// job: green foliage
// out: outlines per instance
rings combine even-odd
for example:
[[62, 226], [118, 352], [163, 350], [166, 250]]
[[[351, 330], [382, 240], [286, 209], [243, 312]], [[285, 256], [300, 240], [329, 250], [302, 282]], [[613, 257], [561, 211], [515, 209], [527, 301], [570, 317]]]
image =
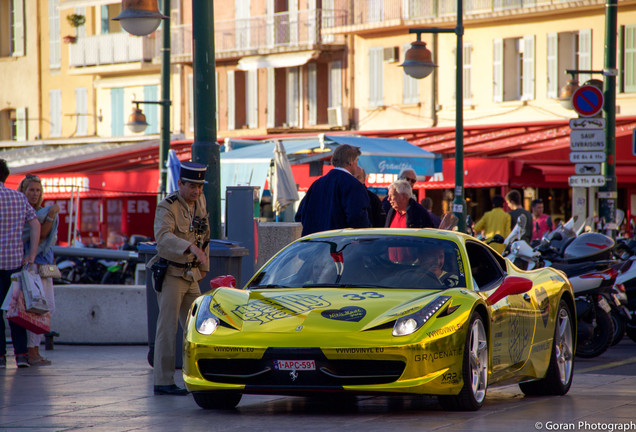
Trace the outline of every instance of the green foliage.
[[80, 14], [72, 14], [67, 16], [67, 19], [70, 25], [76, 28], [81, 26], [85, 24], [85, 16]]

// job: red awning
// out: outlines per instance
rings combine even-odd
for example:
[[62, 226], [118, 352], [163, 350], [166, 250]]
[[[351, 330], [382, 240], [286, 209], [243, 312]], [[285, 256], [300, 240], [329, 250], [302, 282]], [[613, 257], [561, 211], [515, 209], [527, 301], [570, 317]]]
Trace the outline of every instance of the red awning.
[[[112, 171], [100, 173], [72, 173], [39, 175], [42, 181], [44, 199], [70, 198], [72, 193], [79, 193], [80, 198], [120, 197], [146, 195], [157, 195], [159, 178], [157, 168], [137, 171]], [[19, 183], [24, 177], [20, 175], [10, 175], [5, 184], [8, 188], [17, 189]]]
[[[509, 168], [510, 164], [507, 158], [468, 158], [464, 160], [464, 188], [494, 187], [504, 186], [509, 183], [510, 172]], [[416, 184], [415, 189], [432, 189], [455, 188], [455, 159], [443, 159], [443, 177], [435, 176], [429, 181]]]

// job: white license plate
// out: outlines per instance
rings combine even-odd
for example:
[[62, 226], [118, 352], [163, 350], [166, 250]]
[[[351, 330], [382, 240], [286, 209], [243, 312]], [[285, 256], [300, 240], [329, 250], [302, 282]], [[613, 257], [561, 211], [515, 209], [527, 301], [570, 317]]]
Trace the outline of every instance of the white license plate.
[[315, 360], [274, 360], [274, 367], [276, 370], [289, 371], [311, 371], [316, 370]]
[[606, 312], [609, 313], [611, 312], [611, 308], [605, 298], [601, 297], [600, 297], [598, 301], [598, 305]]

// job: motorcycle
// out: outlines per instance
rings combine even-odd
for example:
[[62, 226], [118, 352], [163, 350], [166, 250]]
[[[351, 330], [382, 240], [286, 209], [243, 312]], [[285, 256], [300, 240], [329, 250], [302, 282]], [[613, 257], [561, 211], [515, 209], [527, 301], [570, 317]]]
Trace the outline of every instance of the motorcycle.
[[[105, 272], [101, 280], [101, 284], [133, 284], [135, 279], [135, 268], [139, 260], [130, 258], [132, 259], [122, 260], [110, 263]], [[120, 250], [136, 251], [138, 243], [152, 240], [151, 238], [139, 235], [132, 235], [129, 240], [121, 245]]]
[[611, 258], [611, 253], [614, 243], [612, 239], [600, 233], [584, 233], [579, 235], [573, 229], [575, 220], [572, 219], [565, 224], [559, 224], [551, 233], [546, 233], [537, 246], [533, 248], [520, 238], [519, 231], [511, 233], [506, 240], [510, 246], [506, 258], [519, 267], [528, 270], [545, 266], [550, 266], [564, 272], [572, 284], [575, 295], [577, 314], [577, 333], [578, 339], [576, 355], [585, 358], [595, 357], [606, 351], [618, 337], [611, 315], [615, 311], [616, 315], [624, 313], [612, 292], [618, 273], [612, 266], [616, 263]]
[[625, 332], [629, 338], [636, 342], [636, 266], [634, 262], [636, 261], [636, 239], [628, 239], [619, 239], [615, 248], [615, 256], [622, 261], [617, 267], [619, 274], [617, 278], [618, 291], [617, 295], [628, 313], [628, 317], [625, 323]]

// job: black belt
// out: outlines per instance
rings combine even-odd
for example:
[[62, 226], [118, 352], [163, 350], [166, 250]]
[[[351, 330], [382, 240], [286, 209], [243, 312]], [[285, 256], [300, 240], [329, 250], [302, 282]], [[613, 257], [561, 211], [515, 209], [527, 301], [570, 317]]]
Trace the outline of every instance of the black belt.
[[194, 268], [199, 267], [200, 263], [198, 262], [179, 263], [167, 260], [167, 264], [180, 268]]

